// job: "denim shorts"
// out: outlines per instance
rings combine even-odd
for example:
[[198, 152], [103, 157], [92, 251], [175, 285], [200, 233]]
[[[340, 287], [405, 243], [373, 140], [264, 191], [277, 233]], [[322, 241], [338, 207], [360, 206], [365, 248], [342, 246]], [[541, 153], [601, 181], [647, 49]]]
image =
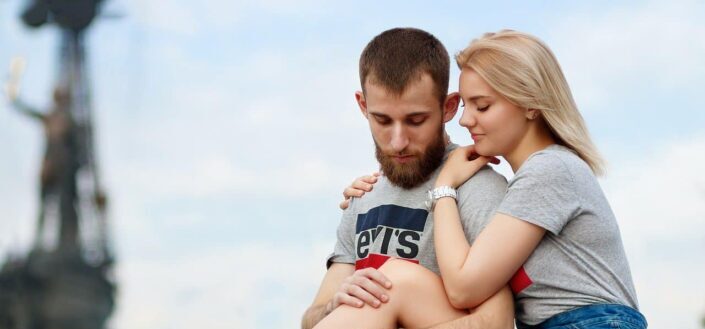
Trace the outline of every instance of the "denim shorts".
[[647, 322], [643, 315], [635, 309], [623, 305], [613, 304], [597, 304], [580, 307], [573, 310], [558, 314], [539, 324], [535, 325], [527, 325], [517, 321], [516, 325], [518, 329], [605, 329], [612, 328], [643, 329], [647, 328]]

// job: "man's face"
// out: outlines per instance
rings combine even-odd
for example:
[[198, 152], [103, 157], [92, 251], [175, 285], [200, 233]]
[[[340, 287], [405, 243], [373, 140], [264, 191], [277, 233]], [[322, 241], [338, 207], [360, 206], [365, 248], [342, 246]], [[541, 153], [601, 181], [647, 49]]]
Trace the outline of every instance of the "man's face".
[[392, 183], [403, 188], [413, 188], [426, 181], [433, 172], [441, 164], [445, 150], [444, 133], [443, 124], [452, 118], [454, 111], [449, 115], [443, 110], [434, 91], [434, 82], [428, 74], [423, 74], [421, 78], [411, 83], [401, 96], [388, 93], [386, 89], [369, 82], [365, 84], [365, 95], [357, 93], [358, 103], [363, 113], [368, 120], [376, 148], [376, 156], [381, 165], [381, 169]]

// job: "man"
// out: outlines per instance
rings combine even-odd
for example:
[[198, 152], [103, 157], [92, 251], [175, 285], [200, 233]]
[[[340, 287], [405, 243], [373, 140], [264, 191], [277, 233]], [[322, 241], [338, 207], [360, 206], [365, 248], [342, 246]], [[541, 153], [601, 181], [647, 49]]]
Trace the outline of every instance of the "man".
[[[367, 46], [360, 57], [360, 73], [362, 92], [355, 93], [358, 105], [368, 121], [376, 147], [376, 155], [383, 173], [373, 190], [363, 197], [351, 200], [338, 229], [338, 241], [327, 262], [328, 269], [314, 302], [304, 315], [302, 327], [308, 329], [316, 325], [327, 328], [410, 327], [459, 328], [513, 328], [512, 296], [508, 289], [503, 289], [469, 314], [454, 309], [450, 306], [441, 282], [433, 244], [433, 219], [427, 204], [429, 191], [445, 157], [457, 145], [451, 144], [443, 125], [452, 119], [457, 111], [459, 97], [457, 93], [447, 94], [450, 63], [448, 53], [440, 42], [427, 32], [416, 29], [390, 29], [377, 36]], [[502, 199], [506, 188], [506, 179], [487, 167], [458, 189], [458, 203], [467, 238], [472, 242], [489, 219]], [[389, 261], [390, 257], [408, 261]]]

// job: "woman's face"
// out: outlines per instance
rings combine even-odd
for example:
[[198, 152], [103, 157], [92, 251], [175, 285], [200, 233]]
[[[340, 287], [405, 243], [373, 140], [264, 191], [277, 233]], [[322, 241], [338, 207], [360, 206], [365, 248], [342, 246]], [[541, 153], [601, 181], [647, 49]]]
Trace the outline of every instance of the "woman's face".
[[462, 101], [463, 112], [460, 121], [460, 125], [468, 129], [474, 141], [475, 149], [479, 154], [487, 156], [506, 156], [517, 148], [528, 130], [528, 111], [513, 104], [494, 90], [472, 69], [464, 68], [461, 72], [459, 84], [459, 91]]

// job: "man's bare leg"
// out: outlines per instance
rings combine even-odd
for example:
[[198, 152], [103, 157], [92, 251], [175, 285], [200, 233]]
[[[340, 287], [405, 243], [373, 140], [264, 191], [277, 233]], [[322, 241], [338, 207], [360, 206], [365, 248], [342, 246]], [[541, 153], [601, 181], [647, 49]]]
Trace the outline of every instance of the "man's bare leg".
[[453, 308], [448, 300], [440, 277], [422, 266], [405, 261], [392, 259], [386, 262], [379, 270], [392, 281], [393, 286], [389, 291], [389, 301], [376, 308], [366, 305], [361, 308], [342, 305], [318, 323], [313, 329], [376, 328], [396, 328], [400, 326], [407, 328], [423, 328], [455, 319], [468, 315], [466, 311]]

